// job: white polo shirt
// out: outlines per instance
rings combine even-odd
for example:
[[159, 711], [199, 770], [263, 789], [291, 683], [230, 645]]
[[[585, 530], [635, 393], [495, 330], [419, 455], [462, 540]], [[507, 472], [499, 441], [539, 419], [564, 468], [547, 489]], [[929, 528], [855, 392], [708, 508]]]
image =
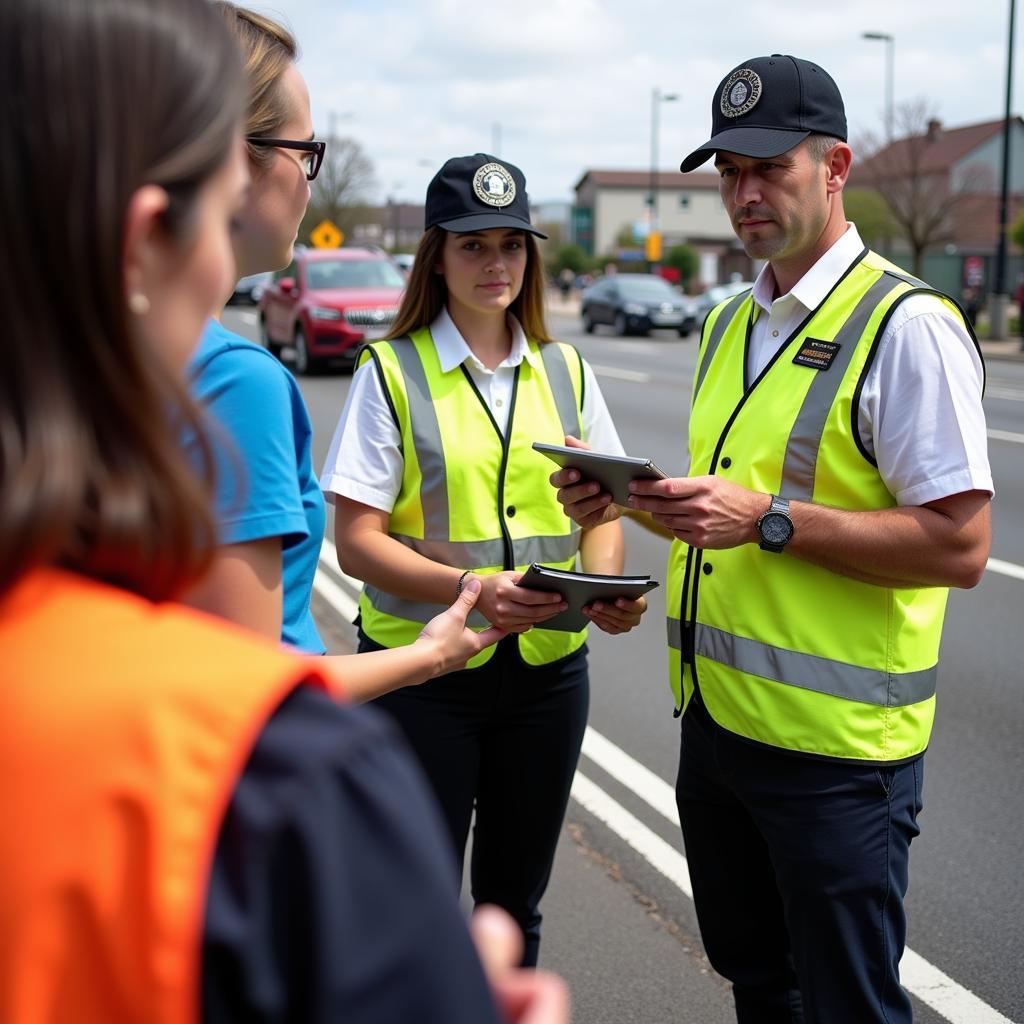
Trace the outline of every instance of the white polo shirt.
[[[399, 448], [401, 439], [372, 361], [356, 370], [321, 473], [320, 486], [331, 504], [336, 494], [390, 513], [399, 495], [403, 473], [403, 458]], [[510, 354], [493, 370], [486, 368], [472, 352], [445, 308], [429, 327], [444, 373], [464, 364], [502, 432], [506, 432], [516, 368], [524, 359], [537, 367], [541, 358], [530, 351], [520, 323], [509, 313], [508, 320], [513, 336]], [[622, 456], [624, 450], [591, 367], [583, 360], [584, 396], [581, 417], [584, 439], [596, 451]]]
[[[860, 396], [857, 421], [864, 446], [875, 457], [882, 480], [900, 505], [917, 505], [969, 490], [994, 491], [988, 458], [986, 425], [981, 399], [984, 370], [975, 345], [955, 316], [933, 295], [915, 295], [901, 302], [886, 326]], [[846, 232], [786, 294], [773, 300], [776, 283], [770, 264], [764, 265], [751, 294], [758, 311], [751, 333], [747, 370], [748, 381], [754, 381], [781, 345], [822, 302], [864, 248], [856, 227], [850, 224]]]

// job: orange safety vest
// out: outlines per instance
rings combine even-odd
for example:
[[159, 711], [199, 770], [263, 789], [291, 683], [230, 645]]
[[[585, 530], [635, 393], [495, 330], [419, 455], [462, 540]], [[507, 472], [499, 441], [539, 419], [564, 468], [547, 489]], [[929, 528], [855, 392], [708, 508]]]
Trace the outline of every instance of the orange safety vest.
[[285, 697], [303, 682], [325, 687], [312, 659], [297, 657], [205, 615], [170, 604], [160, 605], [63, 571], [39, 569], [13, 588], [0, 602], [0, 1021], [21, 1024], [126, 1024], [193, 1024], [200, 1018], [201, 944], [209, 875], [223, 817], [259, 732]]

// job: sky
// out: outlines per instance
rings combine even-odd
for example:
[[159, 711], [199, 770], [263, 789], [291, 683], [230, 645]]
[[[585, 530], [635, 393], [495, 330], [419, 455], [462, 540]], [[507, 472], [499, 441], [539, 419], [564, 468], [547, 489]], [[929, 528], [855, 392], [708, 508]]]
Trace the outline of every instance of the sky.
[[[1001, 118], [1005, 104], [1009, 0], [777, 0], [773, 3], [745, 0], [473, 0], [252, 0], [251, 7], [284, 20], [296, 34], [302, 51], [299, 67], [310, 86], [315, 127], [322, 138], [331, 130], [357, 140], [375, 165], [378, 186], [374, 201], [421, 202], [430, 177], [447, 158], [481, 151], [492, 153], [522, 168], [532, 202], [571, 201], [575, 184], [587, 169], [650, 169], [652, 90], [679, 98], [659, 104], [658, 167], [668, 171], [709, 136], [712, 93], [728, 71], [750, 57], [779, 52], [814, 60], [834, 77], [844, 95], [851, 140], [884, 133], [886, 43], [861, 39], [866, 30], [894, 35], [894, 103], [923, 98], [948, 127]], [[1022, 77], [1019, 16], [1015, 42], [1015, 85]], [[1015, 87], [1013, 109], [1019, 113], [1021, 90]]]

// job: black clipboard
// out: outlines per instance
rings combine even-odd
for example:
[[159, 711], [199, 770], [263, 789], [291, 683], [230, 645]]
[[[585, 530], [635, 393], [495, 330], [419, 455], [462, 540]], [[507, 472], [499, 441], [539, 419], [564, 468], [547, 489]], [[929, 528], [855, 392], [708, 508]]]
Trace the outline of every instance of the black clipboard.
[[648, 576], [630, 576], [596, 575], [563, 570], [534, 563], [526, 570], [517, 586], [541, 591], [560, 593], [570, 606], [552, 618], [538, 624], [535, 628], [577, 632], [592, 621], [583, 613], [582, 608], [596, 600], [612, 603], [619, 597], [635, 599], [658, 587], [659, 583]]
[[668, 476], [650, 459], [604, 454], [584, 449], [536, 442], [531, 446], [563, 468], [573, 468], [580, 472], [582, 480], [592, 480], [600, 484], [603, 490], [611, 494], [613, 502], [621, 506], [628, 506], [629, 482], [638, 479], [663, 479]]

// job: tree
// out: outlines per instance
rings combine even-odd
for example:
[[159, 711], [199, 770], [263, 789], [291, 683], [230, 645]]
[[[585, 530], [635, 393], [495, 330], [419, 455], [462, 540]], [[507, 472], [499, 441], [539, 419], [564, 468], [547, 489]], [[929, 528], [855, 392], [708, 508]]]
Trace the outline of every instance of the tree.
[[854, 175], [854, 183], [873, 189], [882, 197], [911, 252], [914, 274], [921, 277], [924, 254], [930, 248], [951, 240], [953, 236], [953, 217], [964, 207], [992, 189], [991, 172], [983, 166], [967, 167], [954, 179], [948, 162], [938, 158], [942, 132], [933, 107], [924, 99], [913, 99], [896, 106], [894, 122], [895, 141], [885, 145], [868, 135], [858, 147], [873, 153]]
[[581, 247], [577, 245], [571, 244], [562, 246], [553, 252], [547, 263], [549, 274], [554, 278], [567, 266], [575, 274], [583, 273], [590, 269], [593, 261]]
[[882, 195], [876, 190], [865, 188], [848, 188], [843, 192], [844, 208], [847, 219], [855, 223], [864, 242], [870, 246], [874, 247], [884, 240], [899, 236], [901, 232], [900, 226], [893, 217], [892, 213]]
[[377, 186], [374, 164], [355, 139], [333, 137], [328, 140], [323, 162], [318, 175], [312, 185], [312, 197], [300, 227], [299, 237], [308, 242], [310, 233], [322, 220], [328, 219], [347, 234], [362, 219], [368, 199]]
[[669, 250], [664, 259], [665, 264], [674, 268], [679, 272], [681, 282], [686, 288], [699, 271], [699, 252], [693, 247], [686, 244], [679, 244]]

